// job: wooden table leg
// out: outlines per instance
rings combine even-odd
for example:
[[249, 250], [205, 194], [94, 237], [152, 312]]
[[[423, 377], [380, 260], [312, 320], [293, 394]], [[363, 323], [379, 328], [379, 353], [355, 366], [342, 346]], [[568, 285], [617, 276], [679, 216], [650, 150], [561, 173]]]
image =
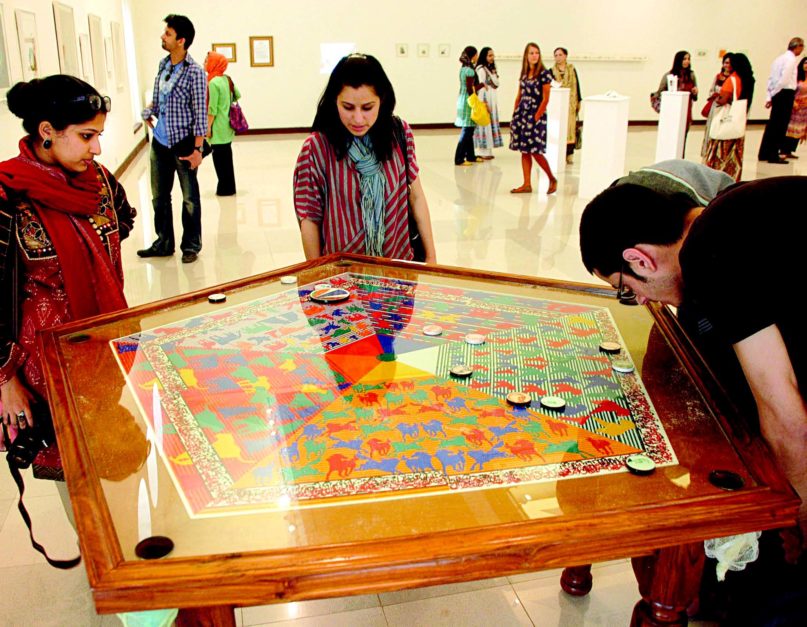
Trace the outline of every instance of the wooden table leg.
[[568, 567], [563, 570], [560, 582], [562, 589], [568, 594], [575, 596], [585, 596], [591, 591], [592, 585], [591, 564], [573, 567]]
[[634, 609], [631, 622], [631, 627], [687, 625], [688, 619], [686, 611], [698, 595], [705, 558], [703, 543], [694, 543], [659, 550], [649, 556], [633, 559], [632, 564], [637, 579], [642, 600], [638, 602]]
[[235, 615], [233, 606], [220, 606], [216, 607], [186, 608], [180, 609], [175, 623], [176, 627], [235, 627]]

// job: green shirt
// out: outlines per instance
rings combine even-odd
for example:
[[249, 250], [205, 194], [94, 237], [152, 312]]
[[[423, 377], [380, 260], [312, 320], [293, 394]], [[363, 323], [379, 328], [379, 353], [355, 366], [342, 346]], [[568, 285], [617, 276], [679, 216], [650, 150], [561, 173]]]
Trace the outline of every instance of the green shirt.
[[[229, 123], [229, 111], [231, 104], [231, 96], [229, 82], [226, 76], [219, 76], [214, 78], [208, 83], [209, 89], [208, 116], [215, 116], [212, 125], [212, 136], [210, 140], [210, 144], [224, 144], [232, 142], [235, 134]], [[240, 98], [240, 91], [235, 86], [235, 94], [236, 100]]]

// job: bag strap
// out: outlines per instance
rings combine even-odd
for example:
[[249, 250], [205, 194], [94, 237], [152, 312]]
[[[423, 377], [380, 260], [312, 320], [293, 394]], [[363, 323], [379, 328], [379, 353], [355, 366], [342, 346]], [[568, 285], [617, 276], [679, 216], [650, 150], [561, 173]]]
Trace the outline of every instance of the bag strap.
[[736, 102], [737, 98], [736, 81], [734, 76], [730, 76], [732, 83], [733, 97], [732, 102]]
[[[48, 563], [55, 568], [63, 570], [67, 570], [76, 567], [81, 561], [81, 555], [71, 559], [63, 560], [52, 559], [47, 553], [44, 547], [36, 541], [33, 534], [31, 518], [24, 504], [23, 499], [25, 488], [24, 482], [20, 473], [19, 468], [9, 461], [8, 464], [11, 475], [17, 485], [19, 492], [18, 509], [28, 529], [32, 547], [37, 551], [42, 554]], [[4, 423], [2, 433], [3, 441], [7, 449], [10, 449], [11, 445]]]
[[236, 102], [239, 100], [235, 97], [234, 84], [230, 76], [228, 75], [224, 75], [227, 79], [229, 83], [229, 85], [231, 96], [231, 103]]

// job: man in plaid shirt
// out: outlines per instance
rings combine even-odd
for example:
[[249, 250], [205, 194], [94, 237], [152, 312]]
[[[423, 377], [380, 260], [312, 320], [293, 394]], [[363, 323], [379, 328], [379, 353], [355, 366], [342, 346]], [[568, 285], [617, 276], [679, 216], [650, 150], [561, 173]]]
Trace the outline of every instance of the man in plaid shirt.
[[201, 205], [197, 171], [203, 157], [203, 144], [207, 129], [206, 74], [202, 67], [195, 62], [187, 52], [195, 36], [194, 26], [186, 16], [170, 14], [165, 19], [166, 27], [161, 37], [163, 49], [169, 53], [160, 63], [154, 86], [152, 102], [144, 109], [142, 117], [153, 130], [151, 153], [151, 181], [156, 239], [149, 248], [137, 251], [140, 257], [160, 257], [173, 255], [175, 248], [171, 196], [175, 172], [178, 176], [183, 196], [182, 219], [183, 233], [180, 245], [183, 263], [195, 262], [202, 247], [201, 234]]

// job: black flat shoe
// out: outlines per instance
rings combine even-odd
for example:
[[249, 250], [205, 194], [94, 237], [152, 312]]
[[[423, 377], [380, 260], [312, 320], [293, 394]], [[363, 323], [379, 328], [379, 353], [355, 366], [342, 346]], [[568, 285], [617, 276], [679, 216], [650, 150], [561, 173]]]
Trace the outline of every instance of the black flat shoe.
[[771, 159], [767, 161], [767, 163], [772, 164], [785, 164], [789, 163], [784, 159], [779, 158], [775, 159]]
[[181, 259], [182, 263], [191, 263], [195, 262], [198, 258], [198, 254], [195, 252], [184, 252]]
[[174, 255], [174, 251], [163, 251], [151, 246], [151, 247], [137, 251], [137, 255], [142, 258], [157, 257], [166, 257]]

